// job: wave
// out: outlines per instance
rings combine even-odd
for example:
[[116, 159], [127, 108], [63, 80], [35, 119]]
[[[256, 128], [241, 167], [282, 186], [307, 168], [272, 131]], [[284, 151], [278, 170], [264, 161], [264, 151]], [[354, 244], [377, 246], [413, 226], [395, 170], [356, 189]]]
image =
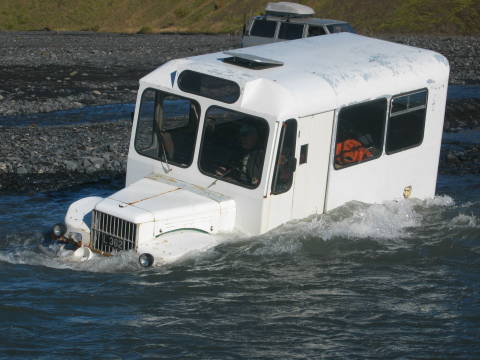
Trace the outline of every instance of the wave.
[[[182, 259], [179, 263], [196, 266], [200, 264], [220, 262], [251, 262], [253, 257], [267, 257], [275, 259], [284, 255], [340, 257], [355, 255], [362, 256], [407, 256], [405, 252], [423, 253], [418, 248], [439, 248], [448, 253], [447, 243], [452, 247], [466, 247], [468, 251], [478, 252], [475, 243], [480, 237], [478, 229], [480, 224], [478, 206], [470, 203], [458, 204], [450, 197], [445, 195], [422, 201], [414, 199], [386, 202], [382, 204], [368, 204], [357, 202], [351, 202], [328, 213], [290, 222], [260, 236], [247, 237], [240, 234], [222, 235], [221, 245], [214, 249]], [[137, 254], [130, 252], [111, 257], [96, 256], [88, 261], [82, 263], [72, 256], [73, 252], [58, 245], [43, 245], [43, 235], [39, 233], [23, 234], [7, 235], [0, 239], [0, 262], [12, 264], [20, 264], [70, 270], [96, 272], [123, 272], [140, 271]]]

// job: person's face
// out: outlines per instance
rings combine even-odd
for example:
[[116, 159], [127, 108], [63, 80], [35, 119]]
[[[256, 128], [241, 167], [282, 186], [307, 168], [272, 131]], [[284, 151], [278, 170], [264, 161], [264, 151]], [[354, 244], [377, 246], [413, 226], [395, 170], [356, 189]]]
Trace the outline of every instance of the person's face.
[[253, 132], [248, 132], [250, 133], [245, 134], [240, 137], [240, 143], [243, 149], [248, 150], [250, 150], [254, 148], [257, 144], [258, 138], [257, 134]]

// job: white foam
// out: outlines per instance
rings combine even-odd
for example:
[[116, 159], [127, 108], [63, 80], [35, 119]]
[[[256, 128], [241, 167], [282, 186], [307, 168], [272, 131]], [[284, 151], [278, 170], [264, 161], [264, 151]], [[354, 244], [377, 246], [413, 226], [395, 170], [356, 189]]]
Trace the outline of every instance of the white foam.
[[117, 256], [108, 257], [96, 256], [87, 261], [81, 261], [73, 255], [74, 251], [66, 249], [62, 246], [55, 244], [46, 247], [42, 245], [26, 246], [31, 240], [26, 240], [23, 244], [19, 243], [16, 247], [12, 246], [0, 250], [0, 261], [12, 264], [19, 264], [37, 266], [43, 266], [56, 269], [68, 269], [81, 271], [98, 272], [112, 272], [131, 271], [132, 269], [139, 270], [138, 260], [138, 256], [132, 252], [123, 253]]
[[450, 222], [451, 225], [454, 225], [464, 227], [471, 227], [473, 228], [478, 227], [478, 219], [476, 216], [463, 214], [461, 213], [453, 218]]
[[427, 207], [447, 207], [456, 205], [454, 199], [447, 195], [441, 195], [439, 196], [435, 196], [435, 197], [431, 199], [427, 199], [423, 201], [423, 205]]

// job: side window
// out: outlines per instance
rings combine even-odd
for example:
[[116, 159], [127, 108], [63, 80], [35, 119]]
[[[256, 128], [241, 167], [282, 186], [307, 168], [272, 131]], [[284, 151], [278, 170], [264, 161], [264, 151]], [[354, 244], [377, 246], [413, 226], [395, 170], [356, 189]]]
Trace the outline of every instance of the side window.
[[293, 175], [296, 169], [297, 158], [295, 158], [295, 154], [297, 127], [297, 123], [295, 119], [291, 119], [283, 123], [280, 136], [277, 155], [275, 165], [274, 175], [272, 183], [272, 194], [279, 194], [287, 192], [291, 188], [293, 181]]
[[135, 149], [140, 154], [157, 160], [164, 161], [180, 167], [188, 167], [192, 163], [200, 112], [200, 107], [195, 101], [153, 89], [148, 89], [143, 92], [135, 138]]
[[420, 91], [400, 96], [393, 97], [391, 101], [391, 107], [389, 120], [387, 129], [386, 148], [387, 155], [403, 150], [418, 146], [422, 143], [424, 134], [425, 121], [427, 105], [427, 90]]
[[278, 23], [274, 21], [264, 20], [255, 20], [251, 29], [250, 34], [251, 36], [268, 37], [272, 38], [274, 37], [277, 24]]
[[339, 24], [327, 25], [327, 29], [329, 30], [329, 33], [335, 33], [346, 32], [355, 33], [355, 32], [351, 25], [347, 23], [341, 23], [343, 24]]
[[382, 154], [384, 132], [387, 108], [387, 99], [376, 100], [350, 106], [341, 109], [338, 118], [336, 139], [335, 158], [334, 165], [335, 169], [339, 169], [373, 159], [377, 158]]
[[325, 35], [326, 34], [325, 29], [321, 26], [311, 26], [311, 24], [308, 28], [308, 37], [323, 35]]
[[286, 40], [290, 40], [302, 38], [304, 25], [303, 24], [299, 24], [284, 22], [282, 22], [280, 28], [278, 38], [281, 39]]

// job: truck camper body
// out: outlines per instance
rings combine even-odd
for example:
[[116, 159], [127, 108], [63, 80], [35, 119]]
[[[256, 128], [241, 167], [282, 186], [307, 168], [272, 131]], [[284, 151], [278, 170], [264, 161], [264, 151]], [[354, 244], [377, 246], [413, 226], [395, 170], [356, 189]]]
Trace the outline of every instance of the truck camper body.
[[[434, 197], [450, 66], [445, 58], [434, 52], [348, 33], [330, 35], [269, 44], [169, 61], [140, 80], [128, 157], [126, 187], [105, 199], [87, 198], [71, 205], [65, 219], [66, 228], [61, 237], [76, 242], [83, 257], [93, 252], [109, 255], [128, 249], [143, 254], [142, 263], [173, 261], [193, 251], [203, 250], [218, 243], [219, 235], [232, 232], [259, 235], [292, 220], [323, 213], [354, 200], [369, 203], [412, 197], [423, 199]], [[91, 228], [84, 223], [84, 216], [92, 216]]]

